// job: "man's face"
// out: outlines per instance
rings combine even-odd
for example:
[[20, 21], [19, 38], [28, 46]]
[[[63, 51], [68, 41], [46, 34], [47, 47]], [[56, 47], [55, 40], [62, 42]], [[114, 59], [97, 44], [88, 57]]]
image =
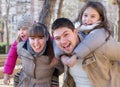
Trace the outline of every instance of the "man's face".
[[73, 31], [70, 29], [66, 27], [61, 27], [63, 28], [59, 28], [55, 30], [54, 29], [53, 35], [56, 43], [60, 49], [66, 53], [71, 53], [75, 47], [78, 43], [78, 33], [76, 29]]

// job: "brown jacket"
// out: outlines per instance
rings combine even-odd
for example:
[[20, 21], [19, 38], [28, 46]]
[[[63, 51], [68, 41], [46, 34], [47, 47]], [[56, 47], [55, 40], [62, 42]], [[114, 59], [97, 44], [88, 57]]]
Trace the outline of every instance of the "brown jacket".
[[[104, 30], [101, 29], [102, 32], [101, 33], [102, 36], [100, 37], [95, 36], [94, 39], [96, 38], [96, 40], [93, 40], [92, 44], [91, 45], [95, 46], [96, 44], [97, 43], [101, 42], [100, 41], [105, 41], [98, 47], [94, 49], [88, 47], [92, 47], [92, 46], [89, 46], [89, 43], [86, 43], [85, 40], [82, 44], [82, 46], [86, 46], [87, 50], [85, 51], [82, 48], [82, 50], [78, 48], [77, 47], [77, 51], [79, 54], [79, 58], [84, 58], [83, 65], [84, 70], [86, 71], [91, 82], [93, 86], [94, 87], [120, 87], [120, 64], [119, 66], [118, 61], [120, 61], [120, 43], [116, 41], [111, 37], [109, 37], [111, 38], [107, 41], [106, 42], [105, 39], [107, 36], [107, 35]], [[97, 34], [97, 29], [95, 32], [91, 32], [93, 33], [91, 34], [96, 33], [96, 35], [100, 36], [101, 35]], [[84, 52], [89, 53], [89, 55], [87, 56], [85, 56]], [[91, 41], [89, 40], [91, 39], [87, 40], [86, 38], [86, 41]], [[100, 28], [99, 31], [100, 33]], [[84, 53], [81, 52], [83, 51]], [[96, 42], [98, 41], [99, 41], [99, 42]]]
[[22, 46], [25, 46], [25, 43], [21, 42], [18, 46], [18, 52], [20, 59], [21, 57], [22, 63], [22, 67], [23, 71], [20, 77], [21, 82], [20, 82], [18, 87], [51, 87], [51, 78], [53, 74], [54, 68], [54, 67], [49, 65], [49, 57], [45, 55], [41, 55], [40, 57], [35, 58]]
[[[120, 65], [118, 64], [120, 60], [120, 43], [116, 41], [115, 41], [111, 36], [107, 42], [106, 39], [108, 35], [105, 29], [97, 29], [92, 31], [84, 38], [82, 34], [79, 31], [79, 36], [82, 41], [82, 42], [79, 43], [74, 50], [78, 58], [83, 58], [82, 65], [88, 76], [91, 82], [92, 86], [93, 87], [120, 87]], [[67, 74], [67, 68], [65, 68], [65, 72], [64, 81], [65, 81]], [[56, 48], [55, 51], [57, 52]]]

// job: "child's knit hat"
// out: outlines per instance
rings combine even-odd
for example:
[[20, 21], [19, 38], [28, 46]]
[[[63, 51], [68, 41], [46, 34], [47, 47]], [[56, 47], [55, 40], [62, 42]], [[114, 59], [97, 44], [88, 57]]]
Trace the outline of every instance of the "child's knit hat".
[[29, 14], [26, 14], [22, 15], [22, 16], [19, 20], [17, 24], [17, 29], [19, 29], [23, 27], [28, 27], [28, 30], [33, 24], [33, 19], [31, 15]]

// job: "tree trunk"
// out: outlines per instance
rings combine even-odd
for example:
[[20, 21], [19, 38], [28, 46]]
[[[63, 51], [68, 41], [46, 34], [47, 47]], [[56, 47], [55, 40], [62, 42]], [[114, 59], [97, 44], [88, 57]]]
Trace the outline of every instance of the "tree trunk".
[[50, 24], [53, 11], [56, 1], [57, 0], [45, 0], [43, 4], [43, 7], [39, 17], [39, 22], [42, 23], [44, 23], [50, 30]]
[[64, 0], [60, 0], [58, 12], [58, 18], [61, 17], [61, 10], [63, 3]]
[[118, 0], [118, 6], [119, 10], [118, 14], [119, 12], [119, 16], [118, 19], [119, 17], [118, 24], [118, 40], [120, 43], [120, 0]]
[[7, 10], [6, 11], [5, 20], [6, 32], [6, 41], [7, 39], [6, 48], [6, 53], [8, 53], [9, 49], [9, 36], [8, 23], [9, 11], [10, 5], [10, 1], [8, 0], [6, 0], [6, 6]]

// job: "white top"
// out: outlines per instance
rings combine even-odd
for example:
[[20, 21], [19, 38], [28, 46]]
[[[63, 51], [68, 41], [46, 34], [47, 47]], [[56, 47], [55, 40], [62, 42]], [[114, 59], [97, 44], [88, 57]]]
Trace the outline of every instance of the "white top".
[[88, 78], [87, 74], [82, 67], [82, 63], [83, 59], [78, 59], [78, 62], [72, 67], [70, 67], [70, 73], [72, 76], [76, 84], [76, 87], [92, 87], [89, 79]]

